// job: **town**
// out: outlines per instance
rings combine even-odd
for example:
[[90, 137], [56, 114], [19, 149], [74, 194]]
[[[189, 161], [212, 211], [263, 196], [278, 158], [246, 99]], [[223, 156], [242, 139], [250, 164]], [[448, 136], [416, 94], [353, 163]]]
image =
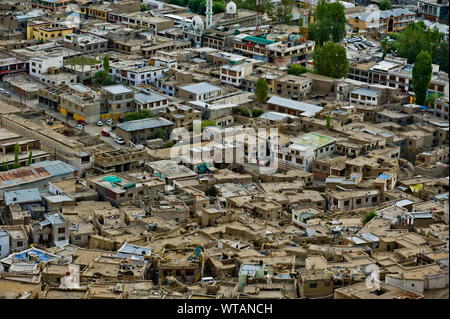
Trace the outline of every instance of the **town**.
[[[0, 13], [0, 299], [236, 299], [350, 299], [449, 299], [449, 3], [444, 0], [1, 0]], [[229, 313], [272, 313], [272, 305], [253, 300], [249, 305], [235, 303], [219, 308]], [[177, 312], [213, 315], [216, 309], [210, 305], [191, 305], [184, 300]]]

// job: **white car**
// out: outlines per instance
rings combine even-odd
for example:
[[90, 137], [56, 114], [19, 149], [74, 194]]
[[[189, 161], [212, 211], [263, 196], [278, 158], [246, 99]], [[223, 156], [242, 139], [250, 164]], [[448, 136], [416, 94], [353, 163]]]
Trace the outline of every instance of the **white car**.
[[75, 124], [77, 125], [75, 127], [78, 129], [83, 130], [83, 125], [79, 124]]
[[215, 282], [214, 278], [212, 277], [203, 277], [200, 282], [203, 284], [211, 284]]
[[99, 126], [103, 126], [103, 122], [100, 120], [98, 121], [97, 122], [98, 127]]
[[114, 140], [116, 141], [114, 142], [118, 142], [116, 143], [123, 145], [121, 144], [125, 144], [125, 141], [120, 136], [116, 136]]
[[107, 125], [112, 125], [113, 124], [113, 120], [111, 119], [107, 119], [106, 122]]

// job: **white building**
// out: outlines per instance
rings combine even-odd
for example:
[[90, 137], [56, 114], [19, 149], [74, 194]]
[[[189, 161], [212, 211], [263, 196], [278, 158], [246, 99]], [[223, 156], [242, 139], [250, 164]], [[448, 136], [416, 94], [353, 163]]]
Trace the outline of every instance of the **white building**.
[[43, 56], [41, 57], [34, 57], [30, 59], [29, 66], [29, 74], [33, 76], [41, 81], [50, 85], [57, 85], [64, 84], [68, 85], [77, 82], [77, 75], [61, 71], [63, 66], [63, 56]]
[[379, 105], [379, 101], [381, 93], [378, 90], [362, 88], [358, 88], [350, 92], [349, 99], [350, 102], [369, 106], [375, 106]]
[[311, 171], [314, 158], [322, 158], [331, 156], [334, 152], [334, 146], [337, 140], [331, 137], [312, 132], [292, 139], [287, 143], [283, 145], [271, 145], [272, 157], [275, 153], [277, 158], [274, 158], [280, 168], [289, 169], [301, 169], [305, 171]]
[[9, 235], [8, 233], [1, 230], [0, 231], [0, 257], [3, 258], [9, 255]]
[[205, 100], [222, 95], [222, 88], [211, 84], [206, 82], [202, 82], [179, 87], [179, 93], [181, 98], [185, 98], [187, 100], [201, 101]]
[[136, 60], [134, 61], [121, 61], [110, 64], [110, 74], [115, 82], [123, 82], [129, 85], [136, 85], [149, 84], [154, 83], [157, 78], [161, 78], [170, 68], [166, 66], [149, 66], [147, 60]]
[[221, 77], [221, 83], [228, 84], [238, 87], [240, 87], [242, 83], [242, 80], [245, 76], [250, 74], [253, 70], [253, 63], [241, 63], [239, 64], [228, 64], [221, 66], [220, 71]]

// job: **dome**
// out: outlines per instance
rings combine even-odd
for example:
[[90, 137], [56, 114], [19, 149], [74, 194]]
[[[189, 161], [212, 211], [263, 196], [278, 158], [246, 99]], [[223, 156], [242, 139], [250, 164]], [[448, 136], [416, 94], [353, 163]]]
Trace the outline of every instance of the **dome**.
[[204, 25], [202, 19], [198, 16], [194, 16], [192, 20], [192, 23], [194, 27], [204, 28], [203, 27]]
[[231, 1], [227, 3], [226, 8], [226, 13], [229, 14], [235, 14], [236, 12], [236, 4], [232, 1]]

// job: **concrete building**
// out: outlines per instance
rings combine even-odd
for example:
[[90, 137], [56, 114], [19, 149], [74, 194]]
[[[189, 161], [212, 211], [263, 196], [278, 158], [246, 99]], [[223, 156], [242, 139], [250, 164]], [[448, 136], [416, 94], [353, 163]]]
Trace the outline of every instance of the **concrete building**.
[[206, 82], [202, 82], [200, 83], [192, 84], [179, 87], [178, 96], [183, 99], [187, 101], [203, 101], [211, 98], [221, 96], [223, 91], [222, 88], [211, 84]]
[[87, 54], [97, 53], [104, 52], [108, 51], [108, 40], [93, 35], [87, 34], [75, 34], [67, 34], [64, 38], [64, 46], [71, 49]]
[[289, 99], [283, 98], [276, 96], [272, 96], [267, 102], [269, 110], [296, 116], [305, 116], [309, 117], [314, 115], [322, 110], [322, 107], [302, 102], [296, 101]]
[[125, 114], [129, 112], [133, 112], [135, 109], [134, 100], [134, 96], [135, 92], [127, 87], [120, 84], [115, 84], [117, 85], [104, 86], [101, 88], [102, 96], [106, 98], [107, 108], [103, 113], [101, 117], [103, 119], [110, 118], [116, 121], [120, 118], [124, 118]]
[[173, 128], [174, 123], [168, 120], [161, 117], [130, 121], [124, 123], [117, 125], [116, 131], [116, 135], [121, 137], [127, 142], [131, 142], [135, 144], [144, 144], [147, 140], [159, 137], [159, 129], [162, 130], [165, 137], [166, 138], [170, 137], [170, 134]]
[[6, 232], [2, 230], [0, 230], [0, 257], [3, 258], [7, 257], [9, 254], [9, 234]]

